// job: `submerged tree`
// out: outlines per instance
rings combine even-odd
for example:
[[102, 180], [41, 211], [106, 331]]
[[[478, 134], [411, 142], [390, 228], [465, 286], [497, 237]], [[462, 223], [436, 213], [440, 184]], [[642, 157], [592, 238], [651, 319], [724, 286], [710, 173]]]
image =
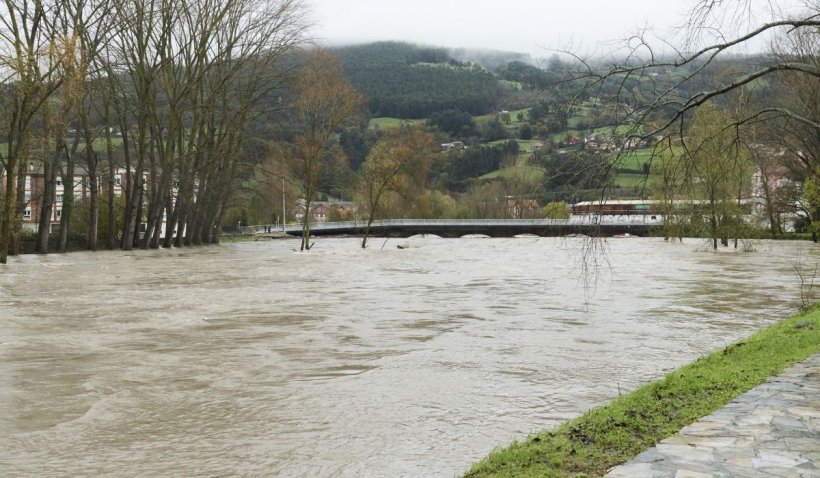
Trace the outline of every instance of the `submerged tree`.
[[362, 112], [364, 104], [363, 97], [345, 80], [338, 58], [319, 48], [312, 52], [296, 84], [297, 94], [295, 107], [301, 123], [302, 130], [296, 140], [297, 153], [300, 161], [300, 178], [303, 184], [304, 200], [304, 217], [300, 250], [310, 250], [311, 207], [318, 190], [323, 156], [332, 146], [331, 141], [343, 125], [359, 116]]
[[[0, 92], [0, 133], [8, 148], [0, 151], [0, 166], [6, 182], [0, 217], [0, 262], [5, 262], [7, 251], [14, 251], [26, 199], [23, 193], [34, 140], [42, 138], [41, 154], [48, 183], [55, 183], [59, 172], [65, 186], [58, 249], [64, 251], [71, 226], [77, 160], [85, 155], [87, 182], [83, 187], [90, 191], [87, 226], [90, 248], [95, 249], [98, 231], [100, 162], [107, 166], [107, 246], [114, 247], [114, 238], [119, 236], [121, 249], [132, 249], [141, 240], [144, 247], [196, 244], [218, 241], [220, 220], [244, 166], [244, 147], [248, 126], [268, 102], [267, 110], [276, 109], [273, 93], [290, 77], [282, 58], [303, 40], [307, 25], [301, 0], [206, 0], [190, 3], [173, 0], [152, 0], [145, 2], [119, 2], [108, 0], [74, 0], [67, 2], [4, 0], [0, 7]], [[43, 217], [37, 249], [46, 252], [50, 217]], [[47, 183], [44, 206], [55, 205], [51, 186]], [[164, 239], [159, 234], [164, 220], [167, 226]], [[124, 207], [123, 220], [118, 221], [118, 208]], [[115, 191], [124, 195], [123, 201], [115, 200]], [[76, 130], [69, 146], [69, 128]], [[102, 139], [104, 154], [96, 148]]]
[[702, 198], [692, 208], [696, 214], [703, 214], [707, 221], [708, 236], [712, 239], [713, 248], [717, 249], [719, 240], [726, 246], [730, 237], [737, 238], [743, 223], [742, 199], [749, 196], [752, 171], [749, 151], [745, 144], [738, 140], [734, 130], [723, 126], [733, 122], [729, 114], [706, 102], [695, 111], [689, 130], [687, 145], [682, 159], [693, 176], [687, 182], [693, 190], [693, 197]]
[[393, 193], [403, 197], [408, 193], [414, 178], [421, 165], [432, 152], [435, 145], [433, 136], [417, 127], [386, 130], [367, 156], [362, 166], [360, 188], [367, 216], [361, 247], [366, 248], [368, 238], [373, 221], [380, 215], [386, 195]]
[[58, 48], [55, 44], [57, 19], [65, 6], [60, 2], [4, 0], [0, 7], [0, 92], [0, 132], [6, 145], [5, 151], [0, 150], [0, 167], [4, 175], [2, 210], [0, 214], [0, 263], [6, 263], [8, 253], [17, 254], [22, 217], [25, 208], [25, 181], [29, 163], [36, 118], [46, 103], [62, 82], [60, 55], [51, 54]]

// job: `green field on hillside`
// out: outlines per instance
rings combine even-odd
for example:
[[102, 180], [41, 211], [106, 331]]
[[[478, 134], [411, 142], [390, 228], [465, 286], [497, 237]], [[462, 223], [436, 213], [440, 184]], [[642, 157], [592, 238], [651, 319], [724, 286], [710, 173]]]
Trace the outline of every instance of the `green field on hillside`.
[[[516, 126], [522, 124], [526, 122], [527, 112], [529, 108], [514, 110], [508, 112], [510, 116], [510, 122], [508, 126]], [[474, 116], [474, 121], [478, 124], [492, 120], [492, 119], [500, 116], [502, 114], [500, 112], [497, 112], [479, 116]], [[520, 112], [523, 116], [523, 121], [518, 121], [517, 117]]]
[[501, 178], [517, 178], [529, 182], [543, 181], [544, 175], [545, 173], [543, 169], [534, 166], [518, 165], [504, 168], [485, 174], [479, 178], [483, 180], [487, 180]]
[[[513, 139], [519, 144], [520, 152], [522, 153], [526, 153], [530, 151], [535, 144], [543, 144], [543, 141], [534, 139], [529, 140]], [[507, 142], [511, 139], [503, 139], [485, 143], [482, 144], [485, 145], [492, 146], [502, 144]]]
[[[658, 156], [661, 152], [655, 149], [657, 148], [649, 147], [624, 152], [618, 155], [614, 159], [615, 163], [618, 169], [627, 169], [637, 171], [643, 171], [643, 165], [648, 162], [653, 170], [656, 170], [658, 158], [653, 156]], [[676, 156], [682, 155], [682, 148], [678, 146], [672, 148], [672, 153]]]
[[373, 118], [369, 121], [368, 128], [373, 129], [377, 128], [381, 129], [394, 128], [404, 125], [409, 125], [422, 124], [426, 121], [422, 119], [406, 119], [387, 117], [379, 117], [377, 118]]
[[587, 134], [597, 133], [605, 135], [619, 134], [624, 135], [629, 133], [633, 130], [633, 125], [621, 125], [617, 126], [606, 126], [595, 128], [588, 130], [580, 130], [571, 128], [563, 131], [551, 134], [552, 141], [559, 143], [563, 142], [568, 136], [575, 136], [582, 140]]
[[615, 176], [614, 183], [615, 187], [628, 188], [636, 188], [634, 187], [649, 189], [653, 188], [657, 183], [657, 176], [652, 175], [646, 176], [642, 174], [619, 173]]

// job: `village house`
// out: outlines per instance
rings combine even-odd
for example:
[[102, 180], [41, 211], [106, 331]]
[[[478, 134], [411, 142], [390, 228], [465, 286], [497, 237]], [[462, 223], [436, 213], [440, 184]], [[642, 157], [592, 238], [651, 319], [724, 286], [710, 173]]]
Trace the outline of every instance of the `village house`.
[[539, 218], [543, 216], [541, 207], [537, 200], [531, 199], [519, 199], [507, 198], [507, 210], [510, 217], [518, 219], [530, 219]]
[[626, 140], [625, 144], [625, 148], [630, 150], [634, 150], [638, 148], [646, 147], [649, 145], [639, 137], [631, 137]]
[[[44, 208], [43, 201], [46, 185], [45, 175], [43, 168], [31, 165], [25, 176], [24, 196], [25, 206], [22, 219], [22, 227], [23, 231], [37, 232], [41, 215]], [[62, 176], [58, 175], [55, 182], [54, 191], [54, 198], [49, 221], [49, 232], [55, 232], [54, 228], [59, 225], [62, 213], [63, 201], [66, 192], [70, 187], [73, 191], [75, 200], [80, 200], [88, 198], [90, 194], [90, 189], [88, 181], [88, 176], [85, 170], [81, 168], [77, 168], [71, 184], [64, 184]], [[5, 176], [0, 172], [0, 180]], [[6, 185], [3, 181], [1, 188]]]
[[587, 149], [594, 151], [611, 151], [617, 149], [617, 145], [613, 139], [599, 133], [593, 133], [584, 139]]
[[[45, 172], [41, 166], [30, 165], [26, 174], [24, 195], [25, 207], [22, 214], [21, 229], [35, 234], [39, 229], [40, 217], [44, 208], [43, 202], [46, 184]], [[77, 165], [71, 184], [64, 184], [62, 176], [57, 174], [54, 187], [54, 199], [49, 220], [49, 233], [55, 233], [60, 224], [65, 194], [69, 188], [73, 189], [75, 202], [89, 199], [91, 194], [88, 172], [82, 167]], [[127, 177], [126, 170], [122, 168], [117, 168], [113, 180], [113, 191], [115, 198], [124, 195], [124, 185]], [[107, 196], [108, 178], [104, 171], [97, 176], [97, 181], [100, 200], [104, 200]], [[0, 191], [5, 187], [3, 170], [0, 170]], [[165, 232], [165, 216], [163, 216], [161, 235]]]
[[805, 213], [801, 205], [802, 183], [794, 180], [793, 170], [799, 170], [799, 158], [781, 147], [758, 143], [749, 146], [755, 158], [756, 165], [753, 177], [751, 195], [754, 202], [754, 213], [766, 223], [777, 222], [787, 232], [793, 232], [795, 220]]
[[567, 136], [563, 144], [563, 145], [568, 146], [575, 146], [579, 144], [580, 143], [580, 139], [578, 137], [570, 135], [571, 136]]
[[[315, 201], [311, 203], [311, 223], [322, 223], [334, 220], [346, 220], [351, 219], [356, 210], [355, 203], [348, 201]], [[297, 200], [293, 210], [293, 214], [297, 222], [303, 222], [305, 215], [305, 200], [301, 198]]]

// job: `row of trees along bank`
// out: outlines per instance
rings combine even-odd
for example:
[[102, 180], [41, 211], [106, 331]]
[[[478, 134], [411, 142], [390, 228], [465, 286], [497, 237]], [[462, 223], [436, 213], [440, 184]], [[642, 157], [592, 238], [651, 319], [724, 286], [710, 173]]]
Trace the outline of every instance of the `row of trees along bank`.
[[[99, 230], [106, 229], [106, 248], [178, 246], [218, 241], [218, 228], [241, 167], [246, 129], [264, 103], [284, 87], [294, 69], [286, 54], [302, 41], [305, 28], [303, 6], [296, 0], [204, 0], [192, 3], [175, 0], [124, 1], [120, 0], [5, 0], [0, 7], [0, 133], [6, 145], [0, 145], [0, 167], [3, 173], [2, 210], [0, 217], [0, 264], [19, 250], [22, 218], [26, 206], [25, 183], [29, 167], [42, 167], [45, 180], [42, 209], [46, 213], [55, 205], [54, 186], [60, 178], [65, 186], [60, 222], [58, 250], [64, 251], [74, 209], [73, 182], [79, 172], [88, 178], [87, 230], [88, 248], [96, 250]], [[49, 215], [41, 214], [36, 251], [48, 253]], [[115, 195], [117, 171], [122, 171], [122, 210], [118, 218]], [[167, 221], [165, 237], [158, 236], [164, 215]], [[107, 203], [105, 218], [99, 218], [101, 201]]]

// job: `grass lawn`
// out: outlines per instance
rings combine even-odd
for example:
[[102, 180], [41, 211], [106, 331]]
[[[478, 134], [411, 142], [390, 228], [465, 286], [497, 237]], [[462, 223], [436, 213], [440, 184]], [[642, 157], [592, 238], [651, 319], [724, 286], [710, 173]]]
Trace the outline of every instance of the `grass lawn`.
[[527, 140], [510, 138], [503, 139], [485, 143], [482, 143], [482, 146], [491, 146], [503, 144], [509, 141], [512, 139], [518, 143], [520, 149], [520, 153], [528, 153], [531, 149], [534, 144], [543, 144], [543, 140], [534, 140], [536, 139]]
[[504, 168], [486, 174], [480, 177], [480, 179], [511, 178], [519, 178], [524, 180], [533, 182], [538, 181], [543, 181], [544, 173], [543, 169], [530, 166], [518, 165], [510, 167]]
[[[628, 169], [641, 171], [644, 163], [650, 162], [652, 159], [655, 169], [657, 165], [652, 157], [653, 153], [660, 154], [660, 152], [655, 150], [655, 148], [650, 147], [648, 148], [643, 148], [625, 152], [621, 155], [616, 157], [615, 161], [618, 168], [623, 169]], [[671, 149], [674, 155], [682, 155], [682, 147], [676, 146]]]
[[653, 148], [643, 148], [625, 152], [623, 154], [616, 156], [615, 163], [619, 169], [627, 169], [639, 171], [642, 171], [643, 164], [649, 162], [652, 156]]
[[[527, 112], [529, 108], [522, 109], [509, 111], [510, 119], [510, 124], [507, 126], [517, 126], [522, 124], [526, 122]], [[479, 124], [487, 122], [500, 115], [500, 111], [488, 114], [479, 116], [474, 116], [473, 118], [477, 125]], [[518, 113], [522, 113], [525, 121], [518, 121], [517, 118]]]
[[579, 110], [575, 114], [569, 117], [567, 121], [567, 126], [570, 128], [577, 128], [579, 123], [583, 121], [584, 122], [588, 123], [593, 120], [593, 108], [586, 106], [574, 106]]
[[381, 129], [394, 128], [401, 126], [405, 124], [409, 125], [422, 124], [426, 120], [420, 119], [406, 119], [387, 117], [380, 117], [376, 118], [373, 118], [369, 121], [368, 128], [375, 128], [377, 127]]
[[552, 141], [559, 143], [563, 142], [568, 136], [575, 136], [582, 140], [586, 134], [599, 133], [605, 135], [610, 135], [614, 133], [621, 134], [627, 134], [632, 130], [633, 126], [631, 125], [620, 125], [616, 127], [614, 126], [607, 126], [591, 129], [593, 130], [580, 130], [572, 128], [556, 133], [550, 135]]
[[[544, 175], [544, 169], [531, 165], [532, 155], [530, 151], [533, 145], [542, 141], [537, 140], [524, 140], [516, 139], [515, 141], [519, 144], [520, 150], [514, 166], [506, 167], [480, 176], [480, 179], [511, 178], [517, 178], [529, 181], [543, 181]], [[495, 145], [507, 142], [509, 138], [488, 143], [485, 145]]]
[[657, 184], [658, 177], [653, 175], [647, 176], [640, 174], [620, 173], [615, 176], [614, 185], [617, 187], [628, 188], [632, 188], [636, 187], [643, 188], [643, 187], [650, 188]]
[[554, 429], [531, 435], [525, 440], [493, 452], [466, 473], [464, 477], [583, 477], [602, 476], [609, 468], [626, 461], [687, 425], [718, 409], [745, 392], [788, 367], [820, 351], [820, 308], [815, 308], [774, 324], [747, 338], [680, 368], [661, 379], [643, 386]]

